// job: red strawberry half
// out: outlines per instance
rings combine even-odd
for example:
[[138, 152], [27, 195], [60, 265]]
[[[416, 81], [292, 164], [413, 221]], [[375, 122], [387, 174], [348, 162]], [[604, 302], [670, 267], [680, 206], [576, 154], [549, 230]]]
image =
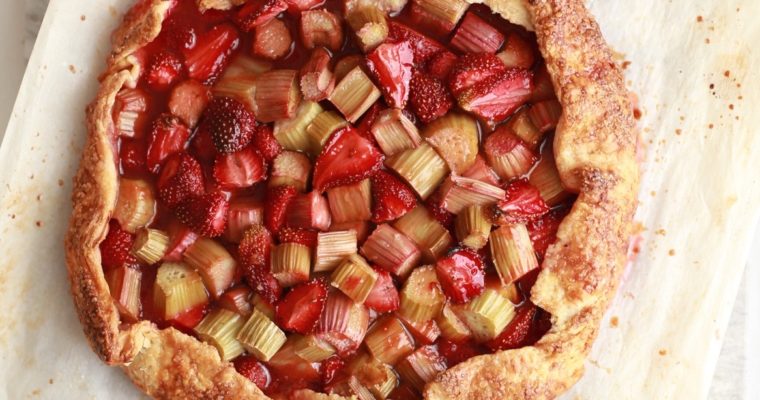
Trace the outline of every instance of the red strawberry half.
[[237, 31], [233, 26], [226, 24], [216, 26], [206, 33], [198, 37], [196, 45], [192, 49], [185, 51], [185, 64], [187, 68], [188, 75], [192, 78], [204, 83], [208, 84], [212, 83], [225, 67], [231, 55], [238, 46], [240, 39]]
[[295, 188], [291, 186], [278, 186], [276, 187], [271, 187], [267, 189], [266, 200], [264, 211], [264, 217], [265, 225], [272, 233], [278, 233], [285, 220], [287, 208], [298, 193]]
[[154, 55], [148, 68], [146, 78], [149, 85], [156, 90], [162, 90], [167, 88], [177, 81], [183, 71], [184, 67], [182, 60], [176, 53], [168, 50], [163, 50]]
[[147, 172], [146, 159], [147, 150], [144, 140], [134, 140], [126, 138], [122, 138], [120, 144], [119, 150], [120, 166], [124, 174], [142, 174]]
[[380, 151], [367, 139], [363, 137], [351, 126], [340, 130], [333, 134], [316, 160], [313, 177], [313, 188], [320, 193], [329, 188], [356, 183], [368, 177], [380, 167], [384, 157]]
[[303, 334], [307, 334], [312, 331], [323, 310], [327, 296], [327, 285], [321, 280], [313, 280], [309, 282], [295, 286], [276, 307], [276, 320], [278, 325], [283, 329]]
[[169, 208], [173, 209], [190, 196], [203, 194], [204, 189], [203, 174], [199, 163], [193, 157], [186, 153], [182, 152], [169, 158], [161, 170], [157, 183], [158, 195], [160, 200]]
[[484, 119], [491, 121], [503, 121], [531, 98], [533, 86], [532, 81], [532, 74], [529, 70], [512, 69], [504, 74], [493, 76], [483, 80], [470, 88], [457, 97], [460, 107]]
[[224, 231], [226, 225], [229, 203], [226, 195], [222, 192], [216, 191], [200, 196], [193, 196], [188, 198], [177, 207], [175, 212], [178, 219], [200, 235], [210, 237], [215, 237], [221, 235]]
[[450, 94], [441, 80], [430, 75], [419, 72], [415, 72], [410, 84], [410, 100], [411, 108], [420, 120], [425, 123], [429, 123], [447, 113], [453, 105], [453, 101]]
[[441, 44], [417, 31], [403, 24], [393, 21], [389, 22], [389, 31], [387, 41], [389, 43], [394, 43], [407, 40], [410, 44], [414, 54], [414, 61], [415, 65], [422, 65], [427, 61], [435, 54], [446, 49]]
[[218, 154], [215, 160], [213, 171], [214, 177], [221, 187], [226, 189], [241, 188], [249, 187], [263, 180], [266, 176], [267, 166], [264, 159], [252, 145], [242, 150], [233, 153], [223, 154]]
[[270, 248], [273, 243], [272, 234], [263, 226], [258, 224], [250, 227], [244, 234], [238, 248], [238, 252], [241, 263], [248, 265], [253, 265], [261, 267], [267, 267], [269, 260]]
[[289, 227], [282, 227], [278, 233], [278, 239], [280, 243], [297, 243], [312, 248], [316, 247], [316, 244], [318, 233], [315, 231], [305, 229]]
[[398, 310], [400, 303], [399, 293], [393, 282], [393, 280], [389, 272], [382, 270], [378, 268], [374, 268], [375, 272], [379, 275], [373, 287], [364, 303], [365, 305], [379, 313], [391, 312]]
[[498, 202], [495, 206], [494, 220], [501, 225], [519, 223], [523, 223], [534, 220], [549, 212], [549, 208], [541, 196], [540, 191], [530, 184], [528, 180], [523, 178], [512, 182], [507, 186], [505, 199]]
[[194, 243], [197, 239], [198, 235], [185, 225], [173, 218], [168, 227], [167, 231], [169, 238], [169, 243], [163, 259], [167, 261], [181, 261], [182, 255], [186, 249]]
[[436, 191], [429, 197], [425, 201], [425, 205], [428, 210], [439, 223], [448, 229], [451, 229], [454, 221], [454, 214], [448, 211], [444, 205], [441, 198], [441, 191]]
[[182, 151], [189, 137], [190, 133], [188, 129], [180, 120], [180, 119], [169, 114], [163, 114], [153, 122], [146, 160], [148, 169], [151, 173], [158, 173], [163, 161], [171, 155]]
[[210, 133], [215, 147], [220, 153], [231, 153], [241, 150], [250, 143], [255, 134], [257, 124], [252, 113], [246, 107], [246, 106], [237, 100], [229, 97], [215, 97], [210, 103], [205, 113], [205, 118], [203, 123]]
[[239, 10], [236, 16], [236, 20], [239, 26], [245, 31], [251, 31], [256, 27], [264, 24], [276, 18], [278, 14], [288, 9], [288, 4], [282, 0], [251, 0]]
[[282, 288], [267, 266], [259, 266], [248, 264], [242, 264], [244, 278], [250, 287], [256, 292], [267, 302], [271, 305], [275, 305], [282, 295]]
[[492, 351], [498, 351], [518, 348], [522, 346], [530, 332], [538, 309], [531, 302], [518, 309], [514, 317], [504, 330], [496, 337], [485, 344]]
[[372, 214], [372, 221], [379, 224], [380, 223], [391, 221], [399, 218], [415, 207], [417, 200], [414, 191], [398, 178], [387, 172], [379, 170], [371, 177], [371, 191], [373, 199]]
[[264, 158], [267, 162], [271, 163], [282, 151], [282, 147], [275, 137], [274, 137], [272, 128], [268, 125], [259, 125], [255, 131], [251, 144]]
[[457, 56], [453, 53], [449, 51], [441, 51], [431, 58], [426, 65], [426, 69], [429, 74], [439, 79], [444, 80], [447, 78], [457, 61]]
[[444, 292], [451, 301], [457, 304], [465, 303], [482, 293], [485, 286], [485, 274], [483, 261], [477, 253], [468, 249], [461, 249], [450, 253], [436, 262], [436, 273], [439, 281]]
[[465, 54], [455, 63], [450, 73], [448, 83], [451, 91], [456, 97], [476, 84], [494, 76], [500, 75], [506, 72], [507, 68], [501, 60], [493, 54], [483, 53], [476, 53], [472, 54]]
[[334, 355], [323, 362], [321, 368], [321, 381], [324, 386], [329, 386], [335, 379], [344, 367], [345, 363], [338, 355]]
[[122, 230], [118, 222], [113, 218], [109, 224], [108, 232], [105, 238], [99, 245], [103, 267], [107, 269], [116, 268], [126, 265], [132, 265], [137, 263], [137, 261], [130, 251], [134, 241], [134, 235]]
[[391, 107], [401, 109], [405, 107], [409, 94], [409, 86], [412, 75], [412, 69], [414, 65], [414, 56], [411, 46], [407, 40], [393, 44], [387, 43], [379, 46], [367, 56], [367, 65], [371, 73], [378, 82], [383, 93], [387, 104]]
[[556, 241], [556, 234], [560, 224], [569, 211], [567, 208], [556, 208], [539, 218], [529, 222], [527, 226], [533, 247], [540, 260], [544, 257], [546, 251], [549, 246]]
[[233, 364], [237, 372], [245, 377], [255, 384], [259, 389], [264, 390], [268, 387], [271, 381], [271, 377], [268, 369], [253, 356], [249, 355], [244, 355], [233, 360]]

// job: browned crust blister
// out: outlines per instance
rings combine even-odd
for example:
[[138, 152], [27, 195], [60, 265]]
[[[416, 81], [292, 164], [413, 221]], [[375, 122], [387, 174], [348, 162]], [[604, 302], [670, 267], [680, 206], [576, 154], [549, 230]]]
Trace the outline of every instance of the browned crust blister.
[[[564, 111], [555, 135], [555, 154], [564, 185], [579, 194], [573, 208], [561, 225], [557, 242], [548, 249], [543, 270], [530, 296], [534, 302], [552, 314], [553, 328], [534, 346], [476, 357], [449, 369], [428, 385], [424, 396], [429, 399], [550, 399], [570, 388], [583, 374], [583, 363], [596, 336], [600, 321], [616, 289], [625, 260], [638, 184], [638, 172], [634, 157], [635, 130], [622, 73], [615, 65], [596, 23], [580, 0], [532, 0], [525, 4]], [[221, 361], [215, 349], [173, 329], [160, 330], [146, 321], [123, 328], [103, 274], [98, 246], [105, 235], [116, 197], [118, 177], [116, 166], [112, 113], [115, 95], [123, 86], [134, 86], [138, 70], [130, 55], [157, 36], [171, 3], [167, 0], [143, 0], [131, 9], [113, 35], [113, 46], [96, 100], [87, 109], [88, 136], [74, 184], [72, 217], [65, 245], [72, 292], [83, 328], [94, 350], [106, 363], [120, 365], [141, 390], [156, 398], [206, 399], [211, 398], [266, 398], [250, 381], [239, 375], [229, 363]], [[518, 0], [485, 0], [495, 11], [512, 12]], [[242, 0], [199, 0], [200, 8], [217, 8], [239, 4]], [[292, 395], [298, 399], [339, 398], [304, 391]]]

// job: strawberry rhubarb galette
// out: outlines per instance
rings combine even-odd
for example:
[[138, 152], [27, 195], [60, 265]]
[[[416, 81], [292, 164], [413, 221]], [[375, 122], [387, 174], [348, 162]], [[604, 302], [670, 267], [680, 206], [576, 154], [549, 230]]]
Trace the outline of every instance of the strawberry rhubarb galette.
[[88, 109], [88, 138], [74, 188], [74, 210], [66, 246], [72, 290], [84, 330], [97, 354], [109, 364], [120, 366], [141, 389], [155, 398], [412, 399], [546, 399], [566, 391], [579, 377], [604, 312], [615, 291], [624, 264], [637, 186], [633, 123], [624, 82], [595, 23], [580, 0], [494, 0], [473, 6], [463, 0], [212, 0], [141, 0], [130, 10], [113, 36], [113, 47], [97, 98]]

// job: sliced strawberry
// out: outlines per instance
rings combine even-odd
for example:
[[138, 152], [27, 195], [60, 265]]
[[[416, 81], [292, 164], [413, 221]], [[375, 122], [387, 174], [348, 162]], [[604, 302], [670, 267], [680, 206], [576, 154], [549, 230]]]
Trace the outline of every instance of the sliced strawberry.
[[153, 173], [158, 173], [163, 161], [173, 154], [182, 151], [186, 143], [189, 138], [190, 132], [186, 126], [176, 117], [166, 114], [162, 114], [153, 122], [150, 137], [150, 143], [148, 147], [146, 159], [148, 170]]
[[236, 358], [233, 362], [233, 364], [237, 372], [245, 377], [255, 384], [259, 389], [264, 390], [268, 387], [271, 381], [271, 377], [267, 368], [252, 355], [245, 355]]
[[169, 239], [169, 243], [165, 254], [162, 260], [176, 262], [181, 261], [183, 252], [194, 243], [199, 236], [188, 227], [177, 220], [173, 219], [168, 225], [167, 232]]
[[281, 243], [297, 243], [311, 248], [315, 248], [318, 235], [316, 231], [305, 229], [289, 227], [282, 227], [278, 233], [278, 241]]
[[408, 41], [403, 41], [396, 43], [386, 43], [379, 46], [369, 54], [367, 56], [367, 65], [370, 72], [378, 83], [383, 93], [386, 102], [390, 107], [401, 109], [405, 107], [409, 96], [409, 86], [412, 75], [412, 69], [414, 65], [414, 56], [411, 46]]
[[333, 134], [316, 160], [313, 175], [313, 188], [320, 193], [329, 188], [356, 183], [368, 177], [378, 170], [384, 159], [383, 155], [369, 140], [363, 137], [353, 127], [346, 127]]
[[147, 172], [147, 163], [146, 158], [147, 150], [145, 141], [122, 138], [120, 143], [119, 152], [120, 165], [122, 173], [128, 175], [139, 175]]
[[536, 69], [534, 80], [534, 88], [531, 100], [531, 102], [535, 103], [543, 101], [556, 99], [556, 96], [551, 78], [545, 65], [542, 65]]
[[295, 286], [276, 307], [276, 321], [279, 326], [286, 330], [303, 334], [308, 334], [313, 330], [323, 310], [327, 296], [327, 285], [321, 280], [312, 280], [312, 281]]
[[182, 51], [191, 49], [196, 45], [197, 37], [197, 26], [187, 23], [190, 21], [179, 17], [175, 14], [164, 23], [161, 34], [165, 41], [168, 48]]
[[205, 315], [207, 310], [207, 304], [204, 303], [183, 312], [172, 318], [165, 321], [168, 325], [182, 332], [190, 334], [193, 330], [201, 321]]
[[254, 41], [252, 47], [252, 53], [257, 56], [271, 60], [276, 60], [282, 58], [290, 53], [293, 42], [290, 34], [290, 30], [283, 20], [277, 19], [273, 19], [255, 28]]
[[267, 166], [264, 159], [253, 146], [249, 146], [241, 150], [233, 153], [217, 155], [213, 169], [213, 174], [215, 179], [223, 189], [245, 188], [249, 187], [265, 179], [266, 177]]
[[183, 72], [184, 67], [183, 62], [179, 55], [169, 50], [162, 50], [154, 55], [147, 69], [146, 79], [149, 86], [155, 90], [162, 90], [166, 89], [178, 80]]
[[368, 307], [379, 313], [393, 312], [399, 309], [400, 303], [399, 293], [393, 282], [393, 280], [389, 272], [377, 268], [373, 268], [378, 275], [378, 277], [364, 304]]
[[381, 112], [387, 109], [381, 103], [383, 102], [375, 102], [365, 113], [362, 117], [358, 122], [356, 129], [359, 133], [362, 136], [369, 140], [373, 145], [377, 144], [376, 140], [373, 135], [371, 129]]
[[410, 100], [411, 108], [419, 119], [425, 123], [429, 123], [447, 113], [453, 105], [453, 101], [450, 94], [441, 80], [430, 75], [419, 72], [415, 72], [410, 84]]
[[425, 69], [431, 75], [441, 80], [445, 80], [449, 75], [457, 61], [457, 56], [451, 52], [446, 50], [438, 53], [431, 58], [428, 62]]
[[533, 87], [532, 80], [532, 73], [526, 70], [512, 69], [505, 73], [485, 79], [464, 92], [457, 97], [460, 107], [484, 119], [497, 122], [505, 119], [530, 99]]
[[457, 29], [451, 41], [451, 45], [464, 53], [494, 53], [499, 50], [504, 41], [504, 35], [484, 20], [472, 12], [468, 12]]
[[192, 148], [194, 155], [202, 161], [211, 162], [215, 157], [217, 153], [212, 137], [207, 125], [201, 124], [198, 128], [191, 142], [190, 147]]
[[267, 266], [261, 266], [241, 264], [245, 280], [252, 289], [261, 296], [262, 296], [265, 301], [272, 305], [276, 304], [282, 295], [283, 290], [279, 283], [273, 275]]
[[506, 72], [507, 68], [499, 58], [492, 54], [484, 53], [478, 53], [474, 54], [466, 54], [458, 59], [451, 70], [448, 82], [449, 87], [454, 96], [458, 96], [476, 84], [494, 76], [500, 75]]
[[278, 186], [276, 187], [271, 187], [267, 189], [266, 200], [264, 212], [264, 217], [265, 225], [272, 233], [278, 233], [285, 220], [286, 212], [288, 207], [297, 194], [297, 190], [291, 186]]
[[193, 157], [186, 153], [182, 152], [175, 155], [168, 159], [162, 168], [156, 184], [159, 198], [169, 209], [174, 209], [188, 197], [202, 194], [204, 190], [204, 186], [203, 175], [200, 164]]
[[442, 195], [440, 191], [436, 191], [429, 197], [425, 201], [426, 208], [440, 224], [450, 230], [453, 225], [455, 215], [447, 210], [443, 203]]
[[490, 341], [486, 342], [486, 346], [492, 351], [499, 351], [518, 348], [521, 347], [527, 338], [537, 312], [537, 307], [530, 302], [517, 310], [515, 315], [511, 321], [499, 335]]
[[255, 134], [257, 124], [252, 113], [246, 107], [242, 102], [230, 97], [214, 97], [205, 112], [205, 117], [202, 124], [207, 128], [211, 135], [216, 150], [222, 153], [231, 153], [241, 150], [250, 143]]
[[235, 19], [237, 23], [244, 31], [248, 32], [252, 30], [256, 27], [264, 24], [276, 18], [282, 12], [288, 9], [288, 4], [282, 0], [250, 0], [237, 13]]
[[371, 191], [373, 200], [372, 211], [372, 221], [379, 224], [397, 219], [401, 217], [416, 206], [417, 200], [414, 191], [400, 179], [385, 171], [379, 169], [371, 178]]
[[412, 47], [414, 55], [414, 61], [415, 65], [421, 65], [428, 61], [433, 55], [446, 49], [441, 44], [405, 25], [395, 21], [389, 21], [389, 33], [386, 42], [390, 43], [394, 43], [407, 40]]
[[471, 358], [483, 354], [487, 351], [475, 343], [468, 341], [452, 341], [442, 338], [437, 342], [439, 352], [446, 360], [449, 367], [451, 367]]
[[117, 268], [126, 265], [133, 265], [137, 263], [136, 258], [132, 255], [130, 251], [134, 241], [134, 235], [122, 230], [118, 222], [113, 218], [109, 224], [108, 232], [105, 238], [99, 245], [102, 263], [103, 267], [107, 269]]
[[180, 83], [172, 89], [168, 105], [172, 114], [182, 119], [183, 122], [190, 127], [195, 127], [210, 99], [210, 92], [208, 88], [197, 81], [190, 79]]
[[308, 49], [312, 49], [322, 46], [327, 48], [334, 52], [339, 50], [343, 44], [344, 38], [341, 18], [337, 15], [324, 9], [305, 11], [301, 13], [301, 22], [300, 27], [302, 44]]
[[556, 234], [560, 224], [570, 209], [562, 207], [554, 209], [540, 218], [530, 221], [527, 226], [533, 247], [540, 259], [543, 259], [546, 251], [549, 246], [556, 241]]
[[199, 234], [203, 236], [214, 237], [221, 235], [225, 229], [229, 204], [227, 197], [224, 193], [217, 191], [200, 196], [193, 196], [188, 198], [176, 208], [175, 213], [178, 219]]
[[512, 182], [507, 186], [505, 199], [498, 202], [495, 206], [495, 212], [494, 219], [500, 225], [520, 223], [524, 223], [535, 220], [548, 213], [550, 209], [541, 196], [540, 191], [535, 187], [530, 184], [528, 180], [523, 178]]
[[485, 285], [485, 274], [483, 261], [476, 252], [468, 249], [460, 249], [450, 253], [436, 262], [436, 273], [442, 289], [449, 299], [456, 304], [464, 304], [483, 292]]
[[238, 252], [241, 263], [248, 265], [253, 265], [259, 267], [266, 267], [269, 261], [270, 249], [273, 243], [273, 239], [271, 234], [263, 225], [253, 225], [245, 232], [241, 241], [238, 247]]
[[210, 85], [223, 70], [226, 66], [229, 59], [232, 54], [238, 46], [240, 40], [237, 30], [229, 24], [217, 25], [209, 31], [198, 37], [196, 46], [191, 49], [184, 52], [185, 58], [185, 63], [189, 77]]
[[260, 125], [256, 129], [251, 142], [251, 146], [258, 150], [265, 160], [270, 163], [274, 161], [277, 156], [283, 151], [282, 147], [275, 137], [274, 137], [272, 128], [268, 125]]
[[322, 362], [321, 369], [321, 379], [323, 386], [329, 386], [335, 379], [344, 367], [345, 363], [339, 356], [335, 355]]

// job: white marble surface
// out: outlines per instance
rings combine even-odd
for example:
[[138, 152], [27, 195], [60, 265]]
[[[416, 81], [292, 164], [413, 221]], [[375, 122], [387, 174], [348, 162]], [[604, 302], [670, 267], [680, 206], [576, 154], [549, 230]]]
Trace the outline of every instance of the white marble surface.
[[[735, 304], [718, 365], [713, 381], [709, 398], [716, 400], [737, 400], [758, 398], [760, 391], [760, 344], [751, 338], [760, 338], [760, 294], [756, 291], [760, 286], [760, 235], [756, 237], [745, 273], [745, 278]], [[47, 0], [2, 0], [4, 12], [0, 16], [0, 53], [4, 56], [0, 71], [0, 139], [4, 133], [9, 115], [40, 25], [47, 5]]]

